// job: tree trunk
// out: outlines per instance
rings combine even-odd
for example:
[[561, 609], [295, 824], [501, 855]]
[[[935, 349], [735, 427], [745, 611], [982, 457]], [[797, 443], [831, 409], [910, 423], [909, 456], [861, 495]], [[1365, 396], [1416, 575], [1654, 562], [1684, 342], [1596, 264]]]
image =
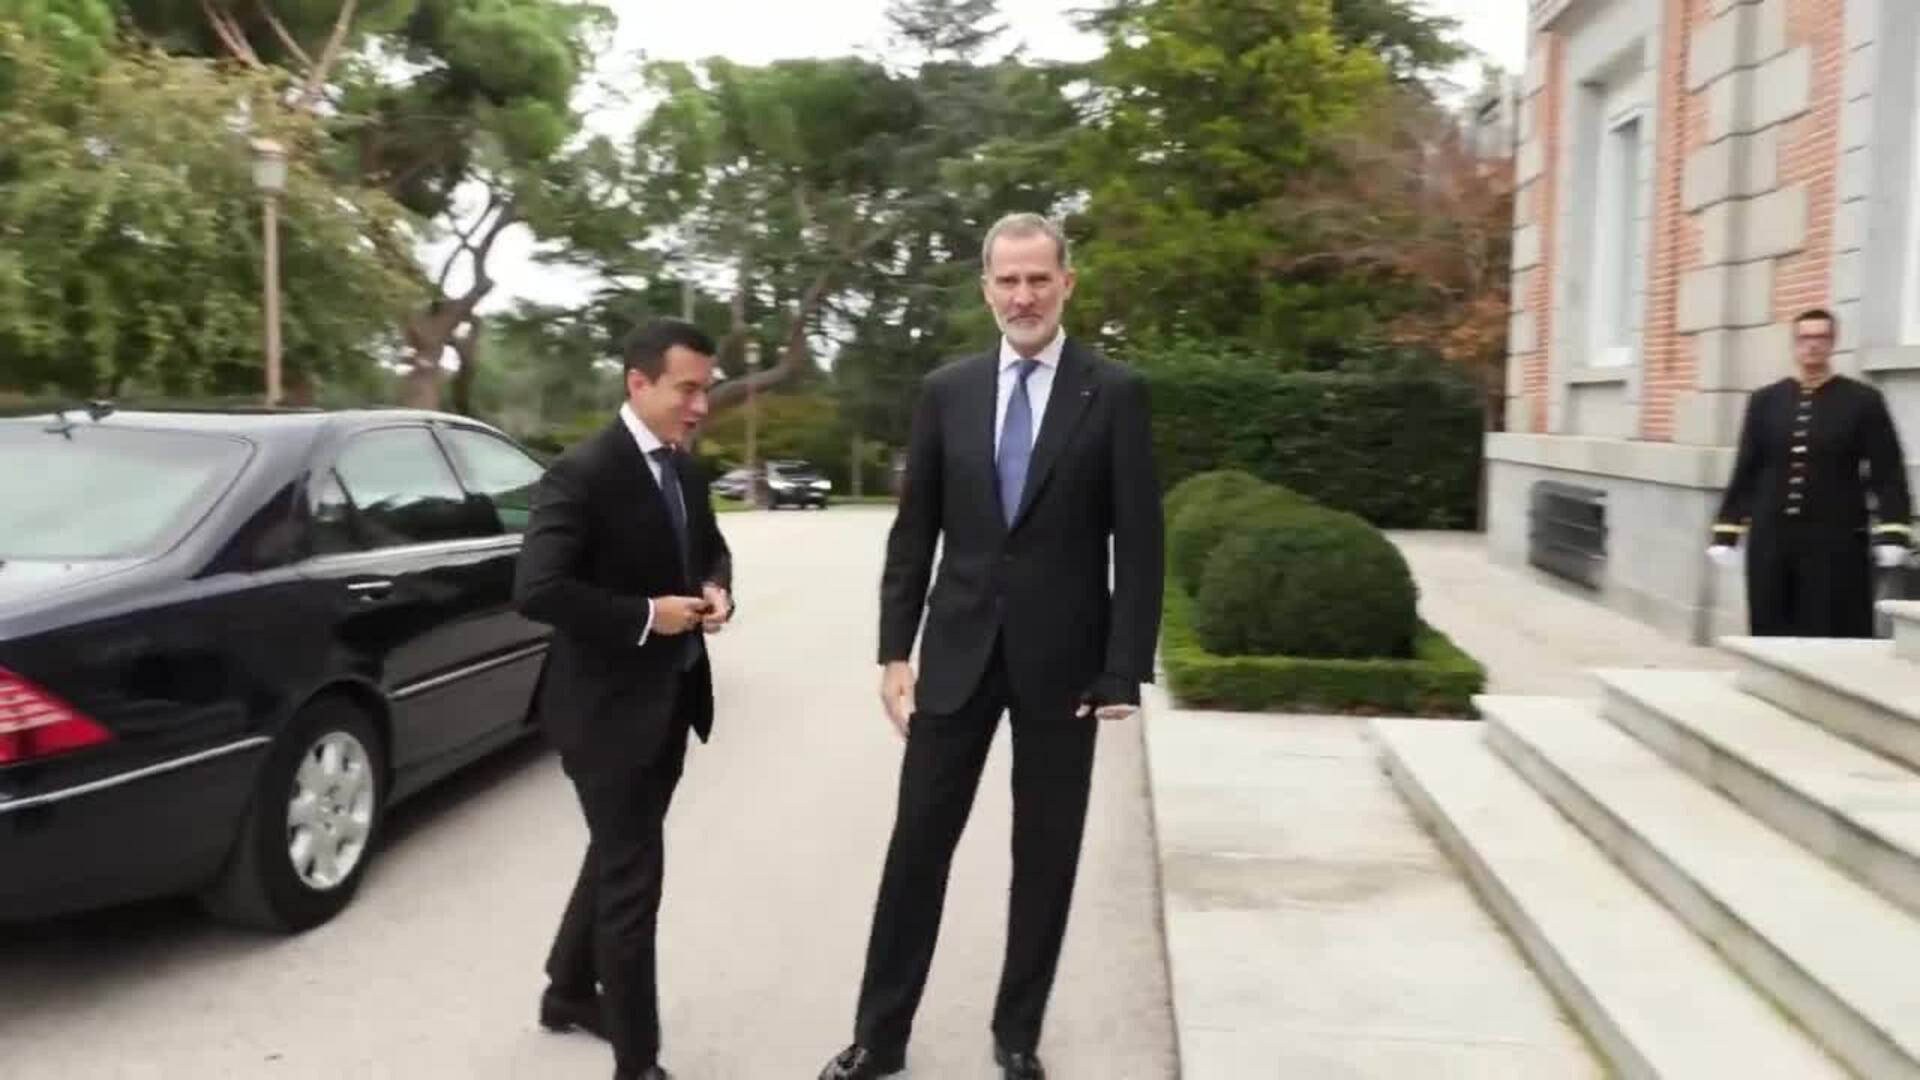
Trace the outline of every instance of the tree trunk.
[[452, 379], [451, 392], [451, 404], [453, 411], [465, 416], [475, 416], [472, 397], [480, 351], [481, 317], [476, 315], [468, 321], [467, 329], [453, 340], [452, 344], [458, 358], [459, 366]]
[[796, 306], [779, 362], [771, 368], [746, 374], [740, 379], [730, 379], [714, 388], [709, 399], [710, 413], [717, 414], [746, 403], [750, 385], [756, 395], [788, 381], [803, 372], [813, 359], [807, 345], [807, 330], [824, 302], [831, 280], [830, 271], [822, 271], [811, 283]]

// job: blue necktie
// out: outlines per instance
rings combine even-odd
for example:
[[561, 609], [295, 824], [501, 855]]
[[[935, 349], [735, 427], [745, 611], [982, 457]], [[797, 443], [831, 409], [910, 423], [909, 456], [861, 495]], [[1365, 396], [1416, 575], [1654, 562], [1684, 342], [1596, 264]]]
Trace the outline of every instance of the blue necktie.
[[1033, 416], [1028, 390], [1029, 378], [1038, 365], [1037, 360], [1023, 358], [1019, 362], [1015, 384], [1007, 408], [1001, 431], [997, 464], [1001, 500], [1004, 518], [1009, 527], [1013, 522], [1020, 505], [1032, 453], [1033, 435]]

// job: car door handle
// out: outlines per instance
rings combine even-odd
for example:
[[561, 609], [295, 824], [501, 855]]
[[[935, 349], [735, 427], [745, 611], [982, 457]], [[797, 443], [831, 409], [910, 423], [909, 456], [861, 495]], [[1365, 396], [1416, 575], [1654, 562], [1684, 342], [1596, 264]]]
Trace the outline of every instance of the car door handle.
[[348, 590], [353, 593], [363, 602], [373, 602], [383, 599], [389, 595], [393, 586], [393, 581], [385, 579], [373, 579], [350, 582], [347, 586]]

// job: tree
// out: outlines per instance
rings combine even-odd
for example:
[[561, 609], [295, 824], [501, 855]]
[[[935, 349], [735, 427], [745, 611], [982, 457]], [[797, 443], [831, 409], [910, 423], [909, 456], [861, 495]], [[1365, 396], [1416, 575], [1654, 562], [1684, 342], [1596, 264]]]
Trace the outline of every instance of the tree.
[[1069, 65], [1027, 63], [1011, 56], [987, 63], [981, 59], [1005, 30], [996, 4], [979, 0], [914, 0], [891, 9], [897, 39], [919, 62], [906, 82], [918, 102], [919, 125], [895, 160], [898, 185], [921, 196], [900, 206], [899, 223], [885, 253], [861, 266], [844, 319], [852, 335], [836, 356], [832, 380], [840, 406], [863, 437], [898, 446], [904, 442], [921, 378], [942, 361], [982, 347], [996, 332], [980, 292], [980, 245], [991, 222], [1009, 211], [1053, 212], [1074, 193], [1065, 154], [1078, 117], [1063, 88], [1079, 74]]
[[1468, 50], [1458, 40], [1459, 21], [1422, 10], [1408, 0], [1332, 0], [1333, 31], [1345, 44], [1382, 58], [1398, 84], [1427, 96], [1427, 83], [1443, 68], [1467, 58]]
[[[0, 22], [0, 65], [9, 83], [0, 99], [0, 246], [0, 384], [77, 395], [156, 391], [170, 395], [258, 393], [262, 387], [260, 214], [248, 147], [233, 118], [264, 89], [261, 76], [143, 50], [107, 56], [97, 69], [75, 69], [13, 27]], [[282, 258], [287, 289], [283, 323], [288, 382], [295, 390], [365, 377], [390, 339], [395, 320], [417, 297], [408, 253], [379, 245], [405, 215], [378, 193], [335, 188], [307, 162], [294, 161], [282, 201]], [[311, 117], [286, 113], [253, 130], [296, 142], [316, 138]]]
[[[324, 160], [340, 179], [382, 192], [433, 224], [433, 235], [452, 241], [425, 277], [432, 285], [426, 301], [401, 324], [410, 364], [405, 394], [413, 405], [438, 407], [448, 351], [464, 364], [454, 383], [455, 407], [464, 409], [483, 335], [473, 317], [494, 287], [488, 262], [502, 233], [526, 225], [542, 237], [566, 240], [585, 185], [613, 156], [603, 144], [575, 141], [581, 125], [571, 99], [611, 14], [598, 4], [553, 0], [125, 0], [139, 29], [171, 51], [227, 57], [248, 67], [281, 75], [285, 105], [325, 116], [328, 139], [298, 150]], [[383, 239], [396, 245], [416, 239], [410, 231]]]
[[[658, 243], [678, 249], [683, 274], [704, 271], [729, 277], [733, 295], [721, 364], [728, 377], [711, 397], [716, 412], [738, 405], [749, 392], [816, 375], [815, 348], [831, 301], [847, 292], [859, 268], [885, 255], [907, 207], [926, 195], [899, 184], [898, 156], [909, 144], [918, 124], [918, 103], [901, 80], [867, 60], [845, 59], [783, 61], [757, 68], [714, 58], [698, 66], [662, 62], [648, 68], [649, 82], [662, 101], [633, 135], [636, 181], [630, 201], [643, 208]], [[741, 364], [747, 342], [766, 343], [772, 363], [751, 373]]]
[[1092, 91], [1084, 101], [1086, 131], [1076, 147], [1075, 172], [1091, 194], [1076, 230], [1084, 236], [1081, 291], [1075, 305], [1075, 328], [1121, 348], [1150, 349], [1183, 339], [1258, 343], [1296, 354], [1337, 351], [1373, 326], [1380, 295], [1332, 265], [1286, 268], [1302, 246], [1283, 226], [1285, 201], [1300, 184], [1338, 175], [1342, 144], [1365, 136], [1389, 102], [1390, 80], [1382, 60], [1341, 40], [1327, 0], [1118, 0], [1089, 19], [1106, 41], [1106, 54], [1091, 66]]

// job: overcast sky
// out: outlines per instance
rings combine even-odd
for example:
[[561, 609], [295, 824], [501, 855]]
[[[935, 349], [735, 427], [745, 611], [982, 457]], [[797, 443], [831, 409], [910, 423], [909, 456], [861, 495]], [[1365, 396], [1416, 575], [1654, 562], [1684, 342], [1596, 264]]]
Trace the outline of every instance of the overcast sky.
[[[666, 4], [651, 0], [610, 0], [620, 22], [605, 75], [616, 81], [644, 53], [648, 58], [694, 60], [720, 55], [749, 64], [791, 57], [882, 53], [886, 48], [885, 0], [817, 0], [803, 4], [776, 4], [761, 0], [701, 0], [697, 3]], [[584, 301], [590, 284], [579, 275], [533, 263], [530, 235], [517, 228], [502, 236], [490, 262], [497, 285], [482, 311], [501, 310], [521, 297], [559, 305]], [[1458, 19], [1466, 42], [1516, 74], [1523, 69], [1526, 0], [1424, 0], [1428, 8]], [[1068, 61], [1098, 56], [1098, 42], [1074, 27], [1070, 12], [1089, 5], [1087, 0], [1003, 0], [1002, 7], [1015, 39], [1026, 42], [1030, 56]], [[606, 114], [593, 126], [612, 135], [632, 126], [628, 117]]]

